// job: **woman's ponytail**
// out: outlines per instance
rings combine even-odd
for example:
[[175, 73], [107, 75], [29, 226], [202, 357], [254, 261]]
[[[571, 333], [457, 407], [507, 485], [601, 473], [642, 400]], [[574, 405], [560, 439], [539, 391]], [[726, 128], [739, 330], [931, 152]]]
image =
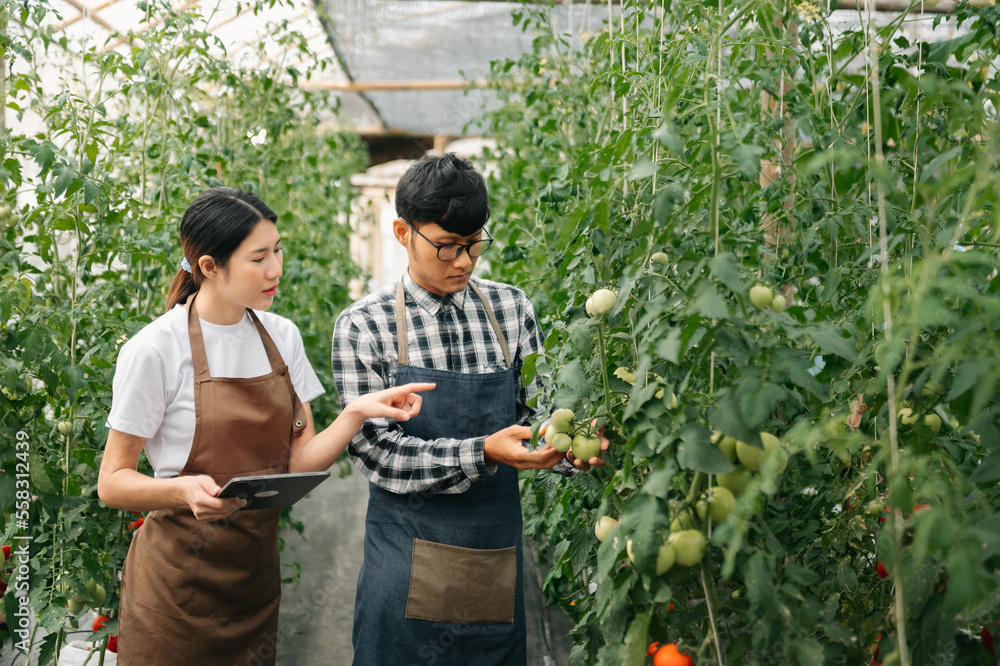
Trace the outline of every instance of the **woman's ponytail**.
[[168, 290], [167, 301], [167, 312], [179, 303], [184, 303], [191, 294], [195, 293], [198, 289], [193, 278], [192, 273], [184, 269], [180, 269], [173, 279]]

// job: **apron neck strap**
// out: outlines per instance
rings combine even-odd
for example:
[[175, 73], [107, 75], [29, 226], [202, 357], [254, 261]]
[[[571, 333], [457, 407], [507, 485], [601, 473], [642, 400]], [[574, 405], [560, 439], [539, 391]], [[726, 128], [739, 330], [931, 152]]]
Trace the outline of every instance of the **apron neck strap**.
[[404, 366], [408, 365], [408, 351], [405, 306], [405, 299], [404, 286], [401, 280], [397, 287], [396, 294], [395, 312], [396, 324], [398, 366]]
[[[194, 372], [196, 378], [209, 378], [210, 374], [202, 330], [195, 303], [197, 292], [191, 298], [188, 305], [188, 328], [192, 354], [192, 361]], [[274, 342], [253, 311], [248, 308], [247, 310], [262, 340], [272, 371], [280, 368], [284, 363]]]
[[512, 367], [512, 361], [506, 339], [493, 310], [489, 304], [485, 296], [477, 286], [470, 280], [469, 285], [473, 291], [482, 303], [493, 329], [496, 334], [501, 347], [507, 368]]
[[272, 370], [276, 370], [282, 367], [285, 363], [278, 350], [273, 340], [252, 309], [246, 308], [258, 331], [266, 351], [268, 359]]
[[[402, 279], [397, 287], [396, 293], [395, 314], [396, 321], [398, 366], [408, 366], [408, 348], [405, 306], [405, 293]], [[505, 361], [506, 367], [510, 368], [512, 364], [510, 353], [507, 342], [494, 312], [483, 293], [471, 280], [469, 286], [482, 303], [491, 325], [498, 339]]]

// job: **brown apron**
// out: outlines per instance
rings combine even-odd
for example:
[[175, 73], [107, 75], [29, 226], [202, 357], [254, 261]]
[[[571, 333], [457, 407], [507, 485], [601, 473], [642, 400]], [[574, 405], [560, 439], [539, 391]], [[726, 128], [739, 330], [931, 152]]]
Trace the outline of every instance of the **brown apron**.
[[[255, 666], [275, 663], [280, 592], [280, 562], [277, 536], [280, 508], [238, 512], [223, 521], [199, 522], [187, 506], [152, 511], [135, 534], [123, 571], [118, 662], [122, 666], [198, 665], [213, 666]], [[262, 339], [272, 370], [268, 375], [251, 378], [211, 378], [200, 323], [193, 300], [189, 306], [188, 325], [194, 370], [196, 425], [192, 449], [181, 475], [208, 474], [221, 486], [234, 476], [287, 472], [290, 440], [303, 432], [306, 414], [295, 393], [288, 370], [270, 336], [252, 311], [248, 311]]]

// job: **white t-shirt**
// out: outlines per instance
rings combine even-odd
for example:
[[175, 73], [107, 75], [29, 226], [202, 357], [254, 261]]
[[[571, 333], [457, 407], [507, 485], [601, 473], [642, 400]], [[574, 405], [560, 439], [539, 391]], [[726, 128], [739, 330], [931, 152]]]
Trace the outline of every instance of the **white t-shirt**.
[[[158, 478], [177, 476], [183, 468], [190, 454], [195, 428], [194, 377], [186, 309], [180, 304], [142, 329], [121, 347], [114, 376], [112, 407], [106, 423], [110, 429], [148, 439], [145, 445], [146, 454]], [[271, 369], [262, 340], [248, 313], [241, 322], [231, 325], [216, 325], [201, 319], [201, 324], [210, 374], [214, 377], [250, 378], [269, 374]], [[292, 383], [300, 402], [308, 402], [325, 392], [305, 353], [300, 331], [290, 320], [267, 312], [255, 311], [288, 367]]]

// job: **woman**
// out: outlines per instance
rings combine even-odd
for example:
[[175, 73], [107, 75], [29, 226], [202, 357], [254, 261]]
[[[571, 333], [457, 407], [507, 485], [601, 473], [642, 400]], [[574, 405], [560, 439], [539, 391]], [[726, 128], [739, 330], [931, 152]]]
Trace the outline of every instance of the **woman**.
[[[272, 304], [282, 272], [281, 244], [274, 213], [255, 196], [230, 188], [215, 188], [200, 195], [185, 212], [179, 228], [185, 259], [169, 290], [167, 311], [122, 347], [116, 368], [113, 404], [108, 418], [109, 434], [99, 476], [99, 496], [109, 507], [150, 513], [135, 536], [123, 569], [118, 660], [124, 666], [274, 664], [280, 584], [277, 532], [280, 509], [266, 509], [235, 513], [246, 503], [240, 499], [215, 496], [232, 476], [324, 470], [332, 464], [367, 418], [407, 420], [419, 412], [421, 399], [415, 392], [432, 389], [434, 384], [412, 384], [365, 395], [349, 404], [328, 429], [316, 434], [308, 401], [324, 392], [305, 355], [300, 333], [289, 320], [265, 312]], [[156, 474], [155, 479], [137, 472], [137, 463], [143, 449]]]

